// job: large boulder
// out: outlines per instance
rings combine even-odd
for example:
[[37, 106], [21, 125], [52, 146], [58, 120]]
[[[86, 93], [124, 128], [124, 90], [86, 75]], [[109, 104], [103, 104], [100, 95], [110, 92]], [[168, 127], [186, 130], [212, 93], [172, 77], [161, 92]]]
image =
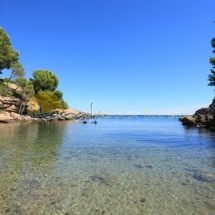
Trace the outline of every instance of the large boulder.
[[25, 117], [21, 117], [17, 120], [20, 122], [27, 122], [32, 121], [32, 118], [29, 116], [23, 116]]
[[[2, 114], [0, 114], [0, 123], [7, 123], [14, 122], [14, 118], [10, 116], [10, 113], [6, 112]], [[16, 122], [18, 122], [17, 119]]]
[[182, 125], [194, 126], [198, 123], [196, 123], [196, 119], [194, 117], [190, 116], [186, 116], [182, 118], [180, 118], [180, 120], [182, 123]]
[[65, 119], [68, 120], [73, 120], [75, 118], [75, 114], [69, 114], [65, 116]]
[[4, 112], [0, 114], [0, 123], [5, 123], [20, 122], [28, 122], [32, 120], [33, 119], [29, 116], [21, 116], [18, 114], [13, 112], [9, 113], [11, 112]]

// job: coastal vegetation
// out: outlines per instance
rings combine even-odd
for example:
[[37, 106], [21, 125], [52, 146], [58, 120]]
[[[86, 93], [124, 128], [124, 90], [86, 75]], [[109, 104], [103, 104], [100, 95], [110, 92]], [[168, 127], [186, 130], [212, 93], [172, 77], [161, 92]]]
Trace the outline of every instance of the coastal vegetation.
[[38, 93], [40, 91], [48, 91], [53, 92], [58, 86], [59, 80], [57, 76], [50, 71], [46, 70], [35, 70], [33, 73], [33, 79], [29, 79], [31, 80], [34, 87], [35, 93]]
[[[211, 73], [212, 74], [210, 74], [208, 79], [210, 83], [207, 85], [211, 86], [215, 86], [215, 57], [211, 56], [213, 57], [210, 57], [210, 62], [212, 66]], [[215, 38], [212, 38], [211, 43], [211, 45], [213, 49], [213, 53], [215, 53]]]
[[[202, 108], [196, 111], [194, 115], [190, 116], [186, 116], [178, 119], [182, 122], [182, 125], [191, 126], [203, 127], [208, 128], [211, 130], [215, 131], [215, 98], [213, 98], [212, 103], [213, 104], [210, 104], [208, 108]], [[207, 85], [211, 86], [215, 86], [215, 57], [211, 56], [209, 61], [212, 66], [211, 73], [212, 74], [208, 75], [209, 84]], [[211, 43], [213, 50], [212, 52], [215, 53], [215, 38], [212, 38]]]
[[[61, 107], [65, 109], [69, 108], [68, 104], [64, 101], [63, 96], [63, 91], [57, 90], [59, 82], [59, 78], [52, 72], [53, 71], [40, 69], [38, 70], [34, 70], [32, 74], [33, 78], [29, 80], [25, 77], [26, 74], [25, 69], [19, 60], [19, 52], [14, 49], [11, 42], [9, 35], [6, 33], [2, 27], [0, 27], [0, 74], [3, 74], [3, 70], [7, 69], [11, 71], [10, 76], [4, 79], [0, 77], [0, 96], [3, 96], [13, 98], [18, 98], [22, 100], [22, 101], [26, 103], [34, 96], [34, 102], [43, 95], [47, 95], [43, 98], [48, 100], [50, 105], [50, 100], [53, 99], [52, 103], [55, 104], [57, 97], [58, 103], [56, 107]], [[36, 102], [41, 106], [41, 100]], [[40, 92], [40, 97], [35, 96]], [[45, 94], [41, 92], [46, 92]]]
[[0, 27], [0, 62], [0, 74], [2, 74], [2, 70], [4, 69], [8, 69], [13, 68], [18, 64], [19, 66], [21, 65], [19, 62], [19, 52], [14, 50], [14, 49], [11, 42], [9, 35], [6, 33], [2, 27]]

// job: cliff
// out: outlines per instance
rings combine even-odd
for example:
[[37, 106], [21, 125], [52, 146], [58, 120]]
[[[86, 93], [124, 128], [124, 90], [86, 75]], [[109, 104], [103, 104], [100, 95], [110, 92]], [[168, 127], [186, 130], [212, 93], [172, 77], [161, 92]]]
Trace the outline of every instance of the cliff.
[[[6, 97], [0, 96], [0, 110], [3, 111], [10, 113], [17, 113], [18, 115], [20, 107], [20, 105], [24, 102], [21, 99], [15, 98]], [[27, 107], [26, 107], [23, 113], [24, 114], [28, 113], [27, 112]]]

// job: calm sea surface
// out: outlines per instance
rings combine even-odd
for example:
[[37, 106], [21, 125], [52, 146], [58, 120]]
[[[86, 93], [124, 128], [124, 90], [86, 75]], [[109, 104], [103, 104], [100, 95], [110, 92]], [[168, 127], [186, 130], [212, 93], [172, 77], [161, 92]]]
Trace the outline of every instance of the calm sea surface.
[[182, 126], [177, 117], [150, 117], [146, 119], [142, 116], [130, 118], [125, 117], [97, 118], [98, 124], [91, 124], [90, 119], [86, 125], [80, 121], [40, 122], [9, 124], [0, 124], [0, 215], [6, 215], [99, 215], [195, 215], [215, 215], [215, 133], [203, 128], [187, 128]]

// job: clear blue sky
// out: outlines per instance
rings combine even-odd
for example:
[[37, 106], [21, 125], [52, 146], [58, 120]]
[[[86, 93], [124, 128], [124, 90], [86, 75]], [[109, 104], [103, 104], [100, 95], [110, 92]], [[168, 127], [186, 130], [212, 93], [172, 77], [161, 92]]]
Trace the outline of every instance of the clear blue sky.
[[[10, 36], [14, 48], [20, 52], [20, 61], [26, 69], [27, 78], [32, 77], [33, 70], [42, 69], [50, 70], [58, 76], [60, 80], [58, 89], [63, 91], [65, 99], [71, 107], [85, 111], [89, 111], [89, 103], [94, 100], [94, 111], [102, 111], [106, 110], [110, 113], [138, 113], [143, 114], [145, 108], [152, 113], [162, 113], [177, 114], [182, 113], [180, 108], [184, 108], [187, 114], [191, 114], [199, 107], [210, 104], [214, 95], [214, 88], [207, 85], [211, 67], [208, 57], [213, 56], [210, 40], [215, 36], [215, 12], [215, 0], [153, 0], [149, 1], [143, 0], [23, 0], [0, 0], [0, 24]], [[3, 77], [9, 76], [9, 71], [3, 70]]]

